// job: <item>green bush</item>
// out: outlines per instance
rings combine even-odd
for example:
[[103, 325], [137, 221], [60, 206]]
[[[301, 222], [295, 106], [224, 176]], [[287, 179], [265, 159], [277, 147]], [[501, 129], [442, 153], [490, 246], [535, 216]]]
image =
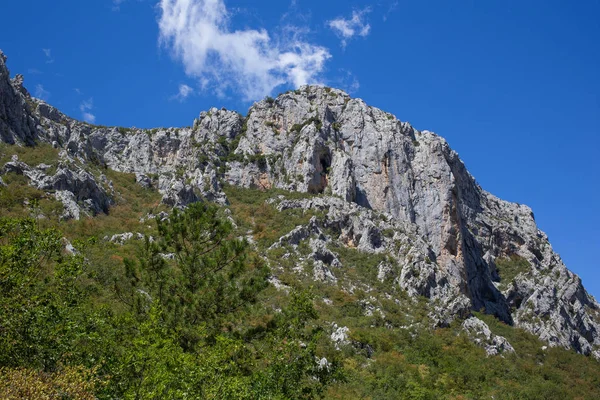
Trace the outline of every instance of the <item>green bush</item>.
[[525, 259], [518, 255], [514, 254], [509, 257], [503, 258], [497, 258], [495, 261], [496, 267], [501, 280], [502, 287], [506, 287], [511, 284], [514, 279], [521, 273], [526, 273], [531, 271], [531, 264]]

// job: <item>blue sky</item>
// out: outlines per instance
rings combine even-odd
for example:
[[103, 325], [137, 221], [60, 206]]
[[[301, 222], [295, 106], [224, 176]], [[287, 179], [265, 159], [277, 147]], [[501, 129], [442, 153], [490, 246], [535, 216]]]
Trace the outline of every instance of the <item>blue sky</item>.
[[8, 55], [11, 72], [24, 74], [28, 90], [72, 116], [99, 124], [146, 127], [190, 125], [199, 112], [214, 106], [246, 112], [253, 99], [276, 94], [305, 82], [318, 82], [343, 89], [419, 128], [433, 131], [445, 137], [483, 187], [502, 198], [532, 206], [538, 223], [570, 268], [581, 276], [589, 291], [600, 299], [600, 277], [598, 255], [600, 248], [600, 156], [600, 44], [600, 1], [512, 0], [501, 1], [445, 0], [394, 1], [280, 0], [276, 1], [222, 0], [112, 0], [67, 1], [21, 0], [3, 2], [0, 9], [5, 17], [0, 25], [0, 48]]

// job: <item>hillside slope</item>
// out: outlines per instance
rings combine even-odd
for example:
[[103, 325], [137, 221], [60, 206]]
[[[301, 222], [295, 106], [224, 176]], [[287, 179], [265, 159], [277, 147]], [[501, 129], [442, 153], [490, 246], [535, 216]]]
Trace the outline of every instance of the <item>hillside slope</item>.
[[[273, 197], [265, 199], [276, 212], [293, 211], [314, 217], [280, 233], [263, 251], [280, 254], [270, 259], [274, 283], [290, 270], [281, 259], [296, 259], [299, 267], [290, 269], [299, 276], [352, 293], [359, 288], [371, 299], [363, 304], [366, 313], [381, 312], [381, 303], [398, 297], [397, 289], [414, 298], [422, 296], [429, 300], [428, 312], [435, 326], [448, 326], [453, 320], [468, 318], [483, 331], [488, 325], [472, 316], [472, 311], [481, 311], [530, 332], [549, 344], [600, 358], [600, 306], [553, 250], [546, 235], [537, 228], [531, 208], [503, 201], [482, 189], [444, 139], [429, 131], [419, 131], [390, 115], [336, 89], [308, 86], [253, 104], [246, 118], [233, 111], [213, 109], [201, 113], [191, 127], [144, 129], [93, 126], [74, 120], [39, 99], [32, 98], [23, 85], [23, 77], [10, 78], [5, 56], [0, 52], [0, 136], [5, 144], [19, 146], [50, 145], [59, 152], [55, 165], [30, 165], [16, 157], [3, 159], [2, 174], [14, 173], [27, 177], [28, 184], [53, 196], [63, 204], [62, 220], [83, 218], [87, 215], [109, 213], [118, 196], [107, 171], [135, 174], [139, 186], [159, 190], [164, 205], [179, 206], [205, 199], [224, 205], [233, 203], [227, 188], [257, 188], [271, 192], [276, 189], [307, 194], [301, 198]], [[368, 272], [373, 279], [354, 277], [343, 255], [356, 251], [374, 260]], [[505, 347], [500, 337], [493, 345], [492, 352]]]

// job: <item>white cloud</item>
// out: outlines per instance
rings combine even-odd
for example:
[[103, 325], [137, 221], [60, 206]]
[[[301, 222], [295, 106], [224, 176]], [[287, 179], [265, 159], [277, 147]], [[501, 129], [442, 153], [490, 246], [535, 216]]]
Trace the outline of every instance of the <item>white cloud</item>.
[[360, 11], [352, 11], [352, 17], [348, 19], [341, 17], [336, 18], [327, 22], [327, 24], [336, 34], [342, 41], [342, 47], [346, 46], [348, 41], [355, 36], [365, 37], [370, 33], [371, 25], [364, 20], [366, 15], [372, 10], [368, 7]]
[[51, 93], [44, 89], [43, 85], [39, 84], [37, 84], [35, 88], [34, 96], [39, 99], [46, 101], [49, 98], [50, 94]]
[[113, 4], [112, 9], [114, 11], [119, 11], [120, 9], [120, 5], [127, 0], [113, 0]]
[[90, 112], [93, 108], [93, 98], [89, 98], [91, 99], [86, 100], [81, 103], [79, 107], [81, 112], [82, 112], [82, 116], [83, 120], [87, 122], [92, 124], [95, 123], [96, 119], [95, 115]]
[[161, 11], [159, 19], [159, 43], [171, 51], [173, 57], [184, 65], [186, 74], [197, 78], [202, 86], [221, 93], [230, 90], [241, 93], [246, 101], [258, 99], [270, 93], [280, 85], [293, 85], [297, 87], [304, 84], [318, 83], [319, 77], [330, 54], [326, 48], [308, 43], [303, 38], [303, 34], [298, 30], [274, 40], [266, 30], [233, 30], [230, 26], [230, 15], [223, 0], [161, 0], [159, 6]]
[[46, 57], [46, 63], [49, 64], [53, 63], [54, 61], [53, 57], [52, 59], [51, 49], [47, 48], [49, 49], [44, 48], [42, 50]]
[[82, 113], [84, 121], [85, 121], [91, 124], [94, 124], [96, 119], [95, 115], [92, 114], [87, 112]]
[[175, 95], [171, 97], [171, 99], [175, 99], [181, 102], [182, 102], [188, 98], [194, 92], [193, 88], [185, 84], [180, 84], [178, 89], [178, 93]]
[[388, 11], [384, 14], [383, 19], [384, 23], [388, 18], [390, 14], [396, 10], [398, 6], [398, 0], [394, 1], [389, 5]]

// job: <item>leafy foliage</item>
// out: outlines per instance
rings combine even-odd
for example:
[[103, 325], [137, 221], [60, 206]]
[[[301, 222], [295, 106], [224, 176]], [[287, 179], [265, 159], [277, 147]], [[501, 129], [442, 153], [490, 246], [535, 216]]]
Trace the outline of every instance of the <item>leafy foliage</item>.
[[304, 123], [300, 124], [295, 124], [291, 127], [290, 131], [300, 133], [300, 132], [304, 127], [314, 123], [317, 130], [321, 130], [322, 128], [322, 122], [318, 117], [314, 116], [305, 121]]
[[61, 399], [86, 400], [96, 400], [95, 391], [101, 386], [101, 382], [94, 375], [95, 371], [81, 367], [67, 367], [56, 372], [50, 373], [41, 372], [33, 369], [19, 368], [12, 369], [8, 368], [0, 368], [0, 398], [7, 400], [30, 399], [55, 399], [59, 393]]
[[84, 266], [81, 257], [62, 254], [62, 243], [60, 234], [54, 229], [40, 230], [33, 219], [0, 219], [0, 318], [3, 334], [0, 340], [0, 365], [13, 367], [24, 366], [32, 366], [37, 368], [54, 369], [63, 356], [63, 352], [80, 333], [79, 326], [85, 325], [85, 318], [81, 316], [80, 291], [77, 280]]
[[525, 273], [531, 271], [531, 266], [529, 262], [525, 259], [515, 254], [514, 254], [509, 257], [496, 259], [495, 262], [501, 281], [502, 285], [505, 286], [509, 285], [520, 273]]
[[317, 362], [319, 350], [316, 346], [322, 331], [314, 322], [316, 315], [312, 298], [303, 292], [293, 294], [277, 315], [257, 301], [268, 284], [266, 265], [249, 252], [248, 243], [234, 236], [233, 227], [216, 205], [197, 203], [182, 211], [174, 210], [168, 220], [158, 221], [154, 240], [146, 239], [135, 259], [124, 259], [122, 274], [117, 268], [112, 272], [115, 303], [108, 297], [98, 299], [93, 265], [88, 265], [83, 255], [96, 244], [76, 243], [80, 251], [76, 255], [64, 253], [61, 233], [55, 229], [41, 229], [34, 219], [0, 219], [0, 323], [3, 334], [0, 340], [0, 366], [3, 379], [11, 385], [0, 384], [0, 392], [6, 398], [17, 396], [76, 398], [130, 398], [143, 399], [166, 398], [314, 398], [320, 396], [337, 371], [335, 362], [322, 369]]
[[[184, 351], [192, 350], [202, 339], [202, 332], [213, 343], [214, 337], [223, 329], [228, 316], [248, 304], [256, 302], [257, 294], [266, 287], [268, 271], [262, 262], [255, 257], [249, 260], [246, 256], [248, 245], [246, 241], [232, 238], [232, 224], [221, 216], [217, 206], [206, 203], [196, 203], [191, 205], [182, 213], [175, 208], [167, 221], [158, 221], [158, 239], [154, 241], [146, 240], [142, 256], [137, 263], [125, 259], [129, 304], [139, 314], [144, 314], [149, 302], [156, 304], [164, 311], [162, 315], [168, 327], [177, 332]], [[166, 260], [162, 254], [173, 254], [173, 263]]]

